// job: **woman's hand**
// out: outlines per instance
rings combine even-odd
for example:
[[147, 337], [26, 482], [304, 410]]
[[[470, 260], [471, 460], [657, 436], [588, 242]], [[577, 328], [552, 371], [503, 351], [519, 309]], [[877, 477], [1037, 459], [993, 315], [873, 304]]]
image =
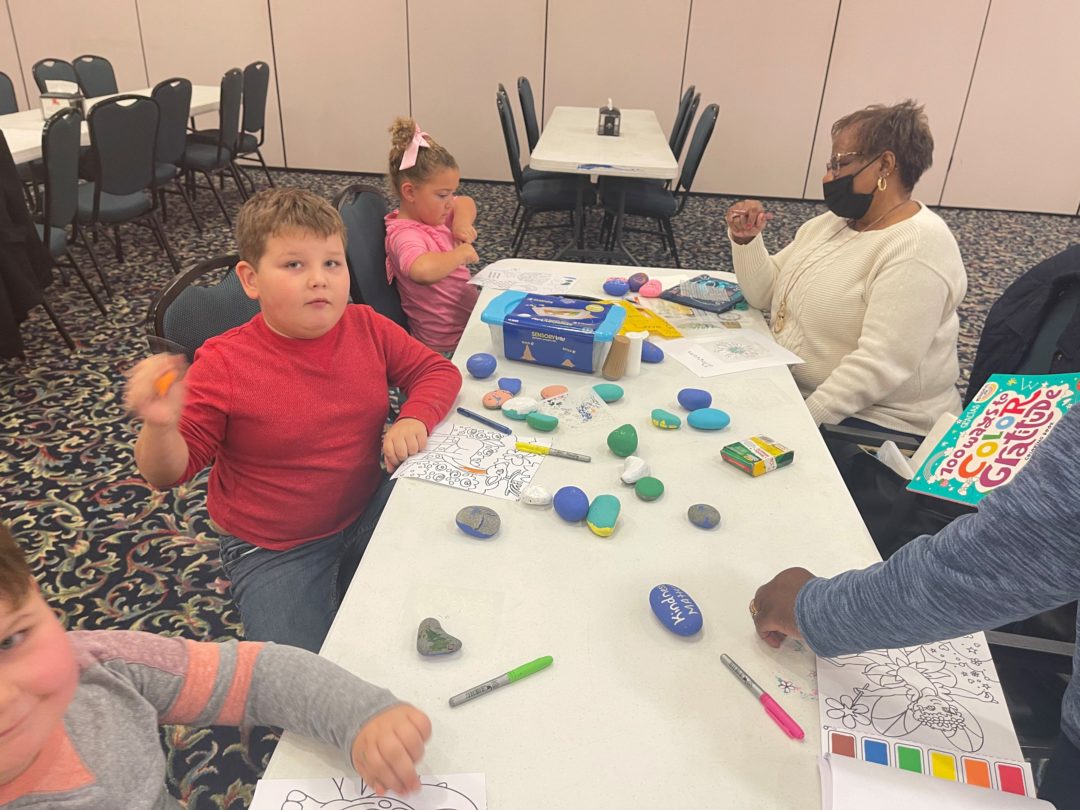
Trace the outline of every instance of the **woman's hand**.
[[756, 200], [743, 200], [731, 206], [726, 213], [726, 221], [732, 240], [738, 244], [743, 245], [747, 244], [755, 238], [764, 228], [767, 222], [773, 218], [773, 214], [765, 211], [761, 202]]

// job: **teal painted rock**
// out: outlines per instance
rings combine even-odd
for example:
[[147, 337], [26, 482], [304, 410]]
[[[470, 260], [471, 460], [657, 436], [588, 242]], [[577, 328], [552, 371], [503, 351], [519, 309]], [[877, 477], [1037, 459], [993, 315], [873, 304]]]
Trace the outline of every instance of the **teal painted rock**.
[[619, 385], [608, 383], [593, 385], [594, 392], [606, 403], [612, 403], [617, 401], [623, 397], [624, 393], [624, 389]]
[[728, 426], [730, 422], [730, 416], [725, 412], [717, 409], [705, 407], [692, 411], [687, 417], [688, 424], [693, 427], [700, 430], [719, 430]]
[[662, 348], [648, 340], [642, 343], [642, 361], [646, 363], [661, 363], [665, 358], [665, 354]]
[[653, 426], [664, 429], [671, 430], [679, 429], [681, 426], [681, 419], [676, 415], [662, 409], [654, 409], [651, 413], [651, 422]]
[[695, 601], [681, 589], [669, 584], [661, 584], [652, 589], [649, 598], [651, 608], [664, 627], [673, 633], [683, 636], [691, 636], [700, 631], [703, 625], [703, 616]]
[[658, 478], [647, 476], [638, 480], [635, 485], [635, 493], [642, 501], [653, 501], [659, 498], [664, 492], [664, 485]]
[[523, 384], [519, 378], [499, 378], [497, 382], [500, 390], [508, 391], [511, 395], [516, 396], [520, 393]]
[[620, 502], [617, 497], [609, 494], [596, 496], [589, 508], [586, 519], [589, 529], [595, 534], [602, 537], [610, 536], [614, 530], [620, 511]]
[[558, 425], [559, 419], [553, 415], [540, 413], [539, 411], [534, 411], [526, 416], [525, 420], [527, 425], [538, 431], [545, 432], [553, 431]]
[[617, 456], [625, 458], [634, 453], [638, 445], [638, 437], [636, 429], [631, 424], [625, 424], [614, 430], [607, 436], [607, 443], [609, 447]]
[[497, 513], [489, 507], [479, 506], [470, 506], [462, 508], [457, 514], [455, 523], [465, 534], [482, 539], [491, 539], [498, 531], [500, 527], [500, 519]]
[[712, 529], [719, 525], [721, 521], [721, 516], [718, 510], [714, 507], [708, 504], [695, 504], [688, 508], [688, 517], [691, 523], [696, 526], [703, 529]]
[[508, 418], [520, 421], [525, 421], [528, 415], [538, 410], [539, 404], [536, 399], [529, 397], [522, 397], [518, 396], [511, 399], [504, 403], [502, 407], [502, 411]]
[[709, 407], [712, 403], [712, 395], [707, 391], [701, 389], [691, 388], [684, 388], [678, 392], [677, 399], [680, 405], [688, 411], [692, 411]]
[[554, 509], [559, 516], [568, 522], [576, 522], [585, 518], [589, 512], [590, 504], [588, 497], [580, 488], [572, 486], [566, 486], [559, 489], [555, 494], [553, 500]]

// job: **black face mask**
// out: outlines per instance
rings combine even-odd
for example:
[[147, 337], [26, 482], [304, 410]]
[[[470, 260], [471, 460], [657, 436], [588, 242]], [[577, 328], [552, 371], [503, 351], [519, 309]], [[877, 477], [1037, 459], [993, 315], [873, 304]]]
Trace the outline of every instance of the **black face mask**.
[[857, 220], [865, 216], [873, 201], [873, 191], [869, 193], [858, 193], [853, 190], [854, 178], [875, 161], [870, 161], [855, 173], [831, 180], [823, 183], [824, 203], [837, 216], [848, 219]]

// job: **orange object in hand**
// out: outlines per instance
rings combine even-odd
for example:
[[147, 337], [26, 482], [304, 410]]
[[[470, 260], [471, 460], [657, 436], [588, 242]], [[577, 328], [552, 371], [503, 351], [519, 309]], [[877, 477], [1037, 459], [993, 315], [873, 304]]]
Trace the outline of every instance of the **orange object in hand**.
[[178, 377], [177, 371], [169, 370], [162, 374], [155, 382], [155, 390], [159, 396], [164, 397]]

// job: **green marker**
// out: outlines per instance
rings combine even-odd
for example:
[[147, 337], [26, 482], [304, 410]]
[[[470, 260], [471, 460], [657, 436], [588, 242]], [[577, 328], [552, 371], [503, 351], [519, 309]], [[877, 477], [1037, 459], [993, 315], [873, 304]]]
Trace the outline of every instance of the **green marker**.
[[544, 656], [514, 669], [485, 683], [449, 698], [449, 706], [455, 707], [496, 689], [519, 680], [544, 669], [553, 663], [553, 656]]

